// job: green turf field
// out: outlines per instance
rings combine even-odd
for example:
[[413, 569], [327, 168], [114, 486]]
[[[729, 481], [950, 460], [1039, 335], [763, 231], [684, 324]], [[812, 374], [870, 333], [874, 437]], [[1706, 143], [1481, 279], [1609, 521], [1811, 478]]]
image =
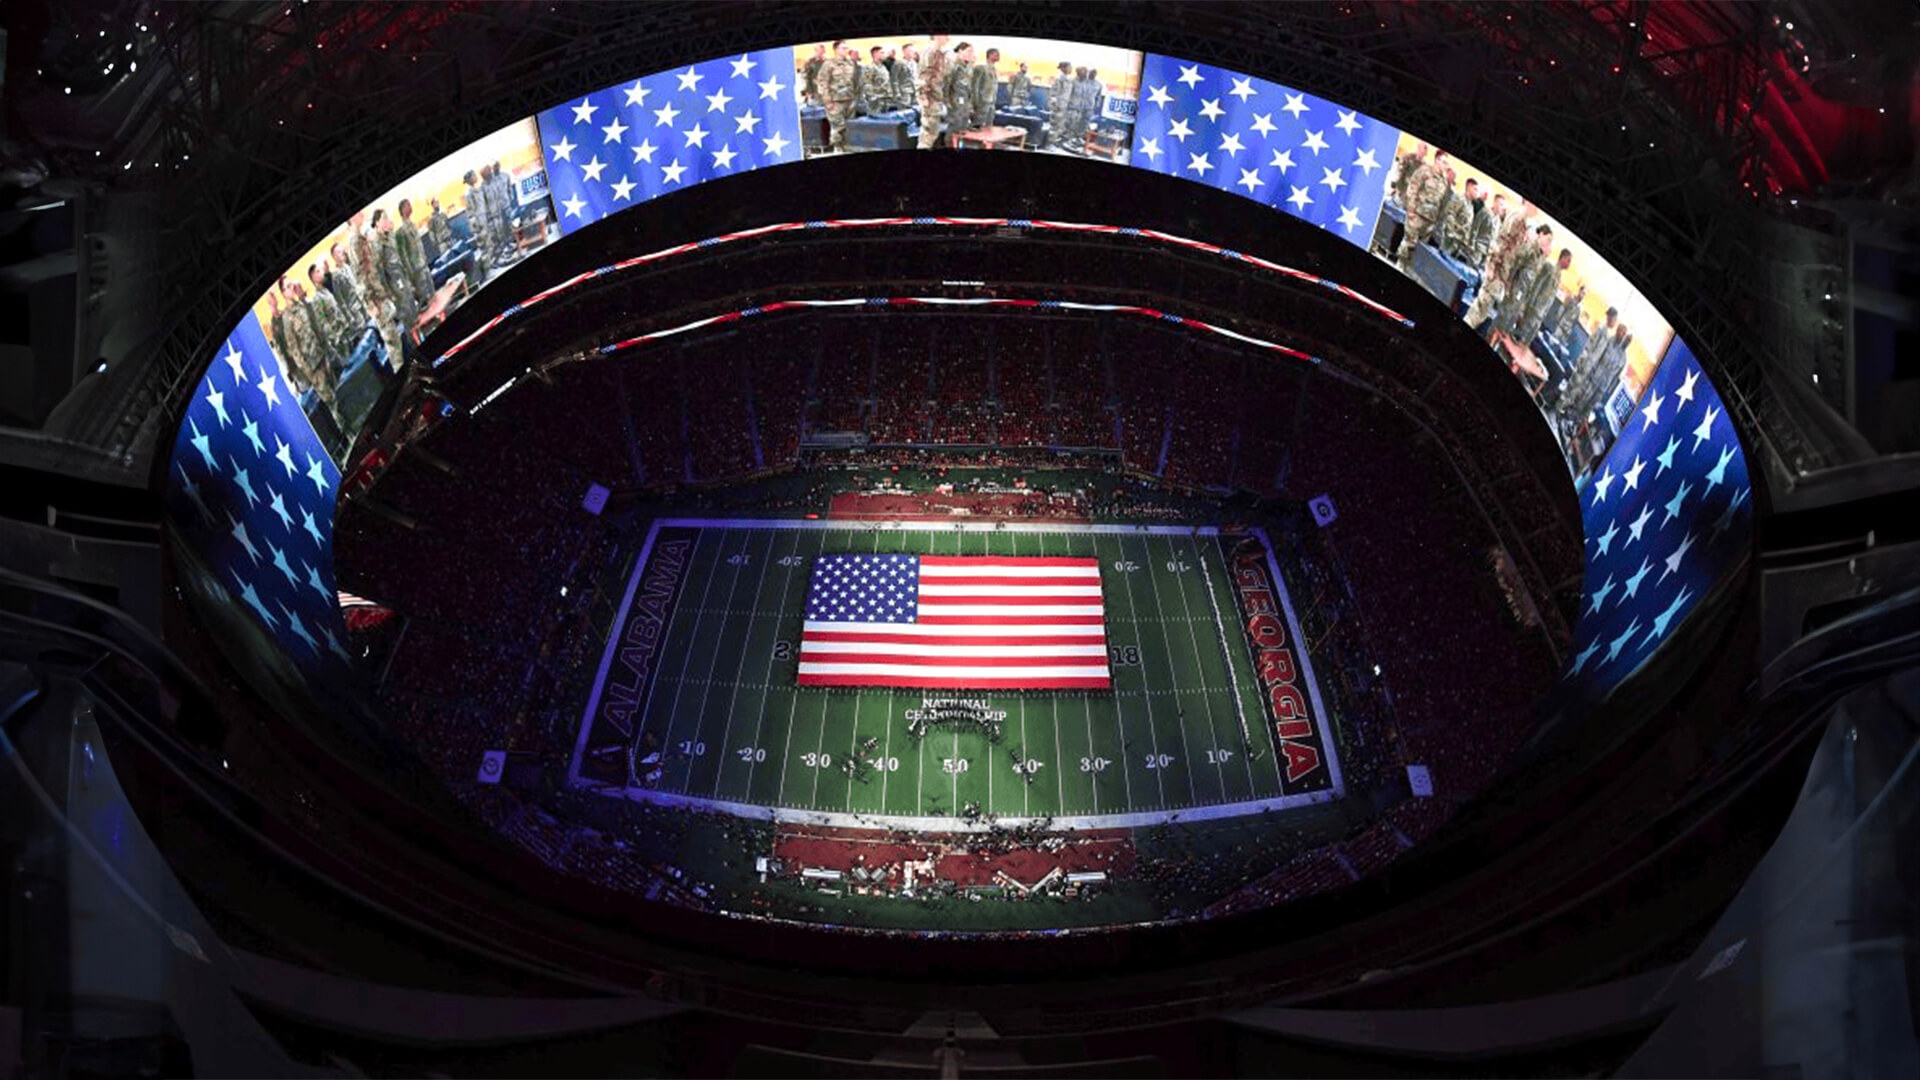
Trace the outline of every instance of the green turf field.
[[[873, 818], [949, 818], [970, 803], [999, 818], [1066, 817], [1118, 825], [1198, 807], [1285, 805], [1274, 741], [1218, 538], [1172, 530], [1159, 535], [1067, 525], [998, 529], [931, 524], [877, 528], [816, 522], [664, 523], [656, 523], [648, 544], [656, 564], [663, 537], [685, 541], [670, 606], [663, 599], [652, 638], [650, 676], [635, 684], [631, 741], [638, 796], [817, 812], [843, 824], [874, 823]], [[1112, 692], [975, 692], [799, 688], [793, 682], [813, 558], [831, 552], [1095, 556], [1100, 560], [1113, 684]], [[909, 716], [928, 697], [983, 699], [1006, 714], [998, 746], [979, 731], [936, 730], [917, 743], [907, 732]], [[648, 567], [640, 565], [628, 590], [629, 602]], [[849, 756], [863, 762], [856, 775], [846, 773]], [[591, 703], [585, 727], [600, 722]]]

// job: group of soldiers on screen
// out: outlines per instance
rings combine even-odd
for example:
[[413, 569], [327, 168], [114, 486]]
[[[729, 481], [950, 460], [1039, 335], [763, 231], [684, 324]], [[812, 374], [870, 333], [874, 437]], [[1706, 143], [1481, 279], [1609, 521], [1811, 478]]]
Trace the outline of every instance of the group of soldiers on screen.
[[[422, 225], [416, 223], [416, 208], [410, 199], [401, 199], [394, 215], [383, 208], [355, 214], [326, 257], [305, 267], [306, 285], [296, 280], [296, 271], [282, 276], [267, 296], [269, 311], [267, 334], [297, 391], [313, 390], [320, 406], [345, 434], [354, 419], [341, 417], [336, 400], [337, 385], [367, 326], [376, 328], [395, 367], [412, 348], [411, 332], [437, 292], [431, 265], [456, 242], [448, 215], [435, 197]], [[504, 173], [496, 163], [466, 173], [464, 203], [483, 279], [488, 266], [505, 262], [514, 247], [511, 219], [512, 189]]]
[[[981, 54], [970, 41], [948, 48], [949, 35], [935, 34], [925, 49], [910, 41], [894, 49], [874, 44], [864, 56], [841, 40], [818, 46], [801, 68], [804, 98], [825, 108], [829, 130], [827, 152], [845, 151], [847, 120], [917, 107], [920, 121], [919, 149], [951, 146], [960, 134], [993, 126], [1000, 82], [1000, 49], [987, 47]], [[1095, 70], [1061, 61], [1047, 90], [1049, 146], [1073, 153], [1085, 153], [1085, 137], [1100, 116], [1106, 91]], [[1027, 110], [1033, 106], [1033, 79], [1025, 62], [1007, 77], [1010, 110]]]
[[[1414, 251], [1427, 243], [1479, 273], [1479, 289], [1464, 319], [1491, 342], [1525, 351], [1541, 333], [1560, 343], [1572, 343], [1587, 291], [1584, 285], [1564, 298], [1559, 291], [1563, 273], [1572, 267], [1572, 250], [1562, 247], [1555, 255], [1552, 225], [1540, 220], [1536, 209], [1527, 199], [1510, 208], [1503, 192], [1485, 198], [1475, 177], [1457, 189], [1458, 170], [1447, 154], [1419, 143], [1399, 158], [1390, 190], [1405, 212], [1405, 230], [1395, 261], [1403, 272], [1410, 270]], [[1592, 328], [1563, 385], [1557, 388], [1548, 404], [1564, 422], [1571, 452], [1581, 458], [1593, 412], [1605, 404], [1620, 380], [1634, 335], [1613, 307]]]
[[513, 177], [496, 161], [476, 171], [470, 169], [463, 178], [465, 185], [463, 200], [474, 245], [480, 280], [474, 283], [476, 287], [484, 282], [489, 268], [501, 266], [510, 261], [519, 252], [514, 214], [518, 201]]

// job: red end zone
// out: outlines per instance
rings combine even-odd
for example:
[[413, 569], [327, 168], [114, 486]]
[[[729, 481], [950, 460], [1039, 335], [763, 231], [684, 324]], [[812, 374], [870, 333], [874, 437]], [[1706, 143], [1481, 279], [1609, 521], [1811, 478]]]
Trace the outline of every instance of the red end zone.
[[1236, 545], [1231, 554], [1231, 571], [1246, 638], [1253, 655], [1265, 711], [1278, 751], [1286, 763], [1285, 784], [1288, 793], [1332, 787], [1325, 735], [1312, 713], [1304, 686], [1305, 674], [1294, 656], [1301, 643], [1289, 641], [1287, 623], [1279, 605], [1279, 594], [1269, 574], [1268, 551], [1260, 541], [1248, 538]]

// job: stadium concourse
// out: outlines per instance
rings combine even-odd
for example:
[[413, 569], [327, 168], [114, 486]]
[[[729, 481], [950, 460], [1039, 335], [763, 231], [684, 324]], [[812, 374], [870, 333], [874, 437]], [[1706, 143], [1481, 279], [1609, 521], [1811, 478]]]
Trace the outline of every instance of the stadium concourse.
[[[402, 736], [483, 819], [551, 864], [642, 895], [706, 909], [878, 929], [980, 932], [1103, 926], [1238, 910], [1348, 884], [1384, 866], [1434, 832], [1493, 776], [1557, 674], [1553, 635], [1506, 601], [1489, 554], [1502, 546], [1456, 468], [1422, 446], [1422, 428], [1367, 387], [1181, 326], [1104, 312], [865, 309], [740, 322], [613, 358], [548, 364], [465, 416], [429, 393], [385, 428], [341, 508], [337, 549], [342, 585], [394, 614], [354, 637]], [[1097, 557], [1111, 691], [828, 689], [795, 686], [810, 573], [825, 553]], [[1263, 613], [1285, 617], [1283, 662], [1248, 634]], [[957, 702], [987, 719], [917, 728], [932, 709]], [[1338, 519], [1319, 526], [1306, 503], [1328, 496]], [[562, 422], [567, 440], [513, 438]], [[581, 505], [592, 484], [610, 492], [598, 513]], [[618, 306], [603, 294], [565, 317]]]

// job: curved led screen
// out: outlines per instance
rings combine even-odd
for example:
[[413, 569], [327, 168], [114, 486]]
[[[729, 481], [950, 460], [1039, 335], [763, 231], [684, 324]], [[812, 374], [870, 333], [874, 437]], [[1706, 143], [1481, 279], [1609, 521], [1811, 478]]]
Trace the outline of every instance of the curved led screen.
[[[214, 595], [268, 632], [287, 659], [310, 676], [328, 677], [350, 662], [341, 610], [369, 604], [340, 592], [333, 577], [333, 527], [342, 463], [382, 392], [416, 362], [425, 336], [504, 270], [578, 229], [677, 191], [751, 171], [849, 153], [912, 149], [995, 150], [1073, 156], [1139, 168], [1211, 186], [1316, 226], [1389, 262], [1488, 340], [1490, 357], [1521, 382], [1552, 431], [1580, 497], [1587, 544], [1585, 594], [1564, 679], [1586, 700], [1600, 700], [1668, 641], [1749, 544], [1752, 499], [1739, 439], [1711, 382], [1655, 305], [1570, 230], [1491, 175], [1373, 117], [1278, 83], [1201, 62], [1085, 44], [1017, 38], [944, 39], [852, 38], [720, 57], [590, 90], [478, 141], [404, 180], [298, 257], [234, 328], [187, 405], [170, 462], [168, 500], [175, 535]], [[1317, 696], [1310, 710], [1290, 677], [1267, 687], [1254, 673], [1296, 666], [1253, 652], [1245, 691], [1277, 694], [1271, 784], [1233, 805], [1286, 805], [1340, 795], [1339, 769]], [[640, 687], [613, 663], [644, 614], [660, 558], [747, 525], [664, 518], [636, 563], [607, 639], [587, 714]], [[584, 722], [567, 771], [572, 782], [643, 789], [672, 747], [645, 748], [630, 733], [602, 744]], [[1280, 634], [1280, 569], [1245, 544], [1208, 534], [1227, 604], [1270, 608], [1276, 639], [1301, 632], [1290, 607]], [[749, 540], [794, 560], [823, 557], [822, 528], [788, 520]], [[939, 699], [927, 723], [996, 724], [991, 702]], [[505, 319], [565, 291], [564, 285], [509, 309], [433, 362], [451, 360]], [[858, 299], [763, 305], [681, 329], [809, 306], [872, 303]], [[1188, 565], [1172, 533], [1141, 548], [1171, 568]], [[1102, 549], [1093, 529], [1088, 558], [1137, 568], [1133, 555]], [[763, 747], [687, 745], [686, 755], [755, 755]], [[735, 238], [731, 235], [622, 262], [597, 275]], [[1181, 325], [1262, 348], [1306, 355], [1201, 323]], [[1153, 235], [1297, 275], [1253, 254]], [[1009, 221], [1008, 227], [1121, 230], [1121, 226]], [[1085, 815], [1090, 827], [1141, 825], [1124, 815]], [[481, 765], [481, 784], [501, 779], [505, 752]], [[1089, 776], [1114, 764], [1091, 750], [1078, 761]], [[609, 356], [676, 330], [604, 345]], [[1433, 794], [1424, 771], [1407, 775], [1416, 798]], [[1022, 551], [1009, 533], [1007, 556], [1056, 557], [1051, 550]], [[1041, 764], [1014, 757], [1028, 784]], [[1345, 289], [1384, 318], [1405, 318]], [[824, 692], [795, 684], [785, 696]]]

